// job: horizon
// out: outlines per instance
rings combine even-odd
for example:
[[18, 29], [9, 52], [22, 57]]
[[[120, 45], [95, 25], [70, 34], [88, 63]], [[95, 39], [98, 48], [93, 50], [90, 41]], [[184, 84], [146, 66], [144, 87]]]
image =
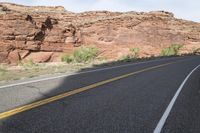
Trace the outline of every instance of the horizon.
[[91, 11], [101, 11], [122, 12], [127, 12], [131, 11], [142, 12], [159, 11], [163, 11], [172, 12], [176, 18], [188, 20], [196, 22], [200, 22], [200, 14], [197, 13], [200, 12], [200, 1], [196, 0], [192, 1], [194, 2], [189, 2], [185, 0], [174, 0], [164, 1], [158, 0], [160, 1], [150, 0], [132, 0], [134, 1], [128, 0], [123, 1], [117, 0], [83, 0], [85, 1], [77, 0], [58, 0], [60, 1], [54, 0], [51, 1], [45, 0], [1, 0], [1, 2], [5, 2], [10, 3], [23, 5], [28, 6], [61, 6], [65, 8], [65, 10], [77, 13]]

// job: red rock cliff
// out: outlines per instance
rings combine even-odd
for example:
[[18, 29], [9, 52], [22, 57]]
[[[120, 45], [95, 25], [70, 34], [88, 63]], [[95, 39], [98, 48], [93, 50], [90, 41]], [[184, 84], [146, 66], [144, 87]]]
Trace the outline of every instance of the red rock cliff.
[[101, 56], [115, 59], [127, 54], [130, 48], [136, 47], [140, 48], [140, 56], [146, 56], [159, 55], [162, 48], [169, 46], [173, 43], [184, 44], [183, 52], [189, 52], [194, 48], [200, 48], [200, 24], [193, 22], [174, 18], [172, 13], [162, 11], [145, 13], [143, 12], [126, 12], [126, 13], [102, 11], [96, 12], [92, 12], [74, 13], [66, 11], [63, 7], [29, 7], [20, 5], [5, 3], [0, 3], [0, 63], [15, 63], [21, 60], [32, 59], [36, 62], [59, 61], [61, 53], [70, 53], [77, 47], [84, 45], [96, 45], [101, 51]]

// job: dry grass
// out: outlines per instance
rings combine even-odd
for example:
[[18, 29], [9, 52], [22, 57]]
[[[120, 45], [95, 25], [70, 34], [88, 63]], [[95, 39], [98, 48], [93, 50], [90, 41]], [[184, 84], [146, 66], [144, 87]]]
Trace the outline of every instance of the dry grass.
[[35, 77], [41, 75], [53, 74], [58, 73], [63, 73], [79, 71], [80, 69], [90, 67], [92, 66], [92, 64], [76, 63], [71, 64], [61, 63], [55, 64], [49, 63], [45, 63], [47, 64], [40, 64], [32, 65], [28, 67], [28, 65], [14, 66], [0, 67], [0, 81], [6, 81], [22, 79], [27, 78]]

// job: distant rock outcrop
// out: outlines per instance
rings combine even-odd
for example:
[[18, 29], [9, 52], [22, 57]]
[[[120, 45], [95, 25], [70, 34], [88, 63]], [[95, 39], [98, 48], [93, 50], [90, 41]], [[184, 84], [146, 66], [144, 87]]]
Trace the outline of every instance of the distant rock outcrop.
[[186, 53], [190, 52], [194, 48], [200, 48], [200, 23], [178, 19], [176, 19], [172, 13], [162, 11], [145, 13], [143, 12], [126, 12], [126, 13], [102, 11], [92, 12], [74, 13], [67, 11], [62, 7], [29, 7], [20, 5], [5, 3], [0, 3], [0, 63], [15, 63], [21, 60], [31, 59], [35, 62], [60, 61], [59, 55], [63, 53], [70, 53], [77, 47], [84, 45], [96, 45], [101, 52], [100, 56], [115, 59], [127, 54], [130, 48], [136, 47], [140, 48], [140, 56], [155, 56], [160, 54], [160, 50], [174, 43], [182, 44], [184, 45], [182, 52]]

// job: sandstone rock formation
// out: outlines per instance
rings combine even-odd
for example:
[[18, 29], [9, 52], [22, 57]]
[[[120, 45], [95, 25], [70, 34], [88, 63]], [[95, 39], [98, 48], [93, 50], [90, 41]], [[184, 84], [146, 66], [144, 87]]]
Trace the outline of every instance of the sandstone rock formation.
[[99, 56], [108, 58], [115, 59], [128, 54], [129, 48], [140, 47], [140, 56], [148, 56], [159, 55], [161, 50], [162, 49], [174, 43], [183, 44], [184, 46], [181, 52], [190, 52], [194, 48], [200, 48], [200, 23], [178, 19], [175, 18], [172, 13], [162, 11], [145, 13], [143, 12], [128, 12], [124, 13], [118, 12], [98, 11], [78, 13], [74, 13], [67, 11], [62, 7], [29, 7], [20, 5], [5, 3], [0, 3], [0, 63], [15, 63], [21, 60], [31, 59], [35, 62], [60, 61], [60, 55], [64, 53], [71, 53], [76, 48], [82, 45], [96, 45], [101, 52]]

